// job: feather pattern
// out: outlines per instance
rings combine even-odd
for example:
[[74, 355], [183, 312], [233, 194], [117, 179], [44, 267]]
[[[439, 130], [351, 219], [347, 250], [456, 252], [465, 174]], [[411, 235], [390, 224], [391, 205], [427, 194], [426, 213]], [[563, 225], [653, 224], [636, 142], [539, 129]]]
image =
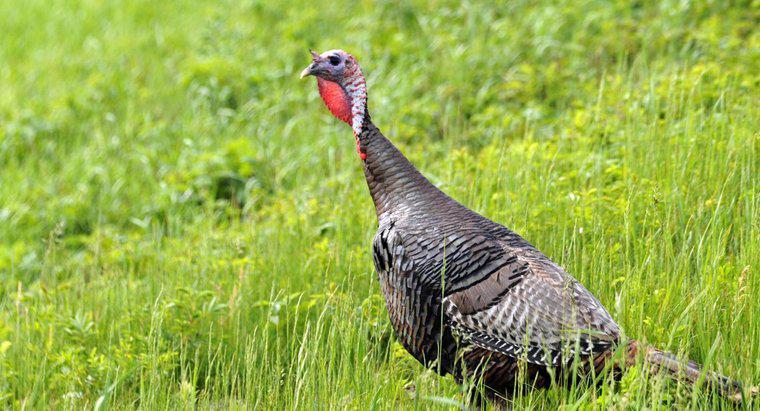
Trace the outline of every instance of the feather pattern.
[[359, 141], [365, 154], [365, 174], [378, 213], [379, 229], [373, 241], [374, 262], [394, 330], [402, 343], [417, 359], [427, 364], [438, 357], [447, 370], [456, 370], [457, 351], [468, 346], [538, 365], [561, 365], [575, 355], [588, 356], [610, 349], [620, 338], [620, 329], [598, 300], [572, 277], [518, 235], [466, 208], [439, 190], [417, 171], [370, 122], [365, 122]]

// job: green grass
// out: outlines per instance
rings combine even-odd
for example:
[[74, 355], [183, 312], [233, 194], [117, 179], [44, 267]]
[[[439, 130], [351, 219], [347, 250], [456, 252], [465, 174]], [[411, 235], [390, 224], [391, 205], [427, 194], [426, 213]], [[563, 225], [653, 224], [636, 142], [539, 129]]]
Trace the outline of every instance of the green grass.
[[[0, 407], [19, 408], [350, 408], [449, 408], [464, 402], [463, 387], [420, 366], [394, 340], [372, 265], [369, 245], [377, 223], [349, 128], [333, 119], [318, 99], [314, 81], [298, 81], [298, 73], [309, 61], [307, 49], [344, 48], [356, 55], [368, 76], [370, 107], [375, 122], [433, 182], [471, 208], [517, 231], [574, 275], [604, 303], [628, 335], [683, 354], [746, 383], [760, 384], [760, 109], [760, 7], [757, 2], [619, 1], [514, 1], [504, 6], [456, 1], [416, 2], [291, 2], [26, 0], [0, 3]], [[618, 384], [527, 392], [514, 405], [538, 408], [702, 408], [726, 406], [719, 398], [651, 376], [635, 367]]]

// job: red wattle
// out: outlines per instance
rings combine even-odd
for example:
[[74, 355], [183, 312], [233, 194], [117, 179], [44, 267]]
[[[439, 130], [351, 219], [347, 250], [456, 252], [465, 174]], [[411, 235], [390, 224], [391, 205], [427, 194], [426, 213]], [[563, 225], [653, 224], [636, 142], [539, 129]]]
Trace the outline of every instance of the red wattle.
[[[352, 120], [351, 99], [344, 89], [338, 84], [318, 77], [317, 81], [319, 93], [327, 107], [334, 116], [352, 126]], [[367, 156], [360, 148], [360, 143], [357, 136], [356, 141], [356, 150], [362, 160], [365, 160]]]
[[317, 77], [318, 90], [325, 104], [334, 116], [350, 125], [352, 116], [351, 109], [351, 102], [349, 97], [340, 85], [336, 83]]

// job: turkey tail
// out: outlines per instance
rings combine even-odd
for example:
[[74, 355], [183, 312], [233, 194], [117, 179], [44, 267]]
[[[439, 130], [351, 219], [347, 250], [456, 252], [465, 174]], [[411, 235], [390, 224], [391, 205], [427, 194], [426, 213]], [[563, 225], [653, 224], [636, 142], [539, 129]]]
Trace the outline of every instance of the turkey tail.
[[[692, 385], [696, 385], [702, 382], [711, 390], [716, 392], [725, 398], [735, 402], [741, 402], [745, 397], [740, 383], [727, 377], [711, 371], [703, 371], [699, 365], [692, 361], [683, 361], [674, 354], [657, 349], [653, 347], [644, 345], [634, 340], [629, 343], [627, 354], [627, 366], [635, 363], [637, 355], [640, 351], [645, 363], [651, 367], [652, 371], [656, 373], [661, 371], [675, 379]], [[750, 387], [748, 398], [752, 398], [758, 394], [758, 387]]]

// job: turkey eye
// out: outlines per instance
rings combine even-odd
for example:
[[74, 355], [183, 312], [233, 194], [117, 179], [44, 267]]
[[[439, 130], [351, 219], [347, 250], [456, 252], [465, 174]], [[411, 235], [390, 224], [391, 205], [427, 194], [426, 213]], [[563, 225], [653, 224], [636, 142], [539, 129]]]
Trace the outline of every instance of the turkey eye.
[[340, 60], [338, 57], [334, 56], [331, 56], [328, 58], [331, 65], [336, 66], [340, 64]]

